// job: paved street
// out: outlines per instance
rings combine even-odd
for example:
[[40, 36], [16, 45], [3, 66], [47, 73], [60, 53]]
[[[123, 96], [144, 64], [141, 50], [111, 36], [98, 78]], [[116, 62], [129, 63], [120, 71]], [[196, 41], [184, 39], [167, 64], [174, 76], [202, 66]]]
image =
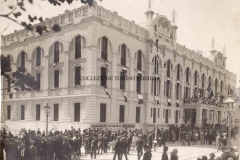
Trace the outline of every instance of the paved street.
[[[196, 160], [196, 159], [205, 155], [209, 157], [210, 152], [211, 153], [215, 153], [216, 157], [219, 156], [221, 156], [222, 152], [217, 152], [217, 146], [215, 145], [199, 145], [183, 146], [178, 142], [173, 144], [172, 143], [168, 143], [167, 145], [169, 148], [168, 154], [170, 160], [170, 152], [174, 149], [178, 149], [178, 152], [179, 160]], [[157, 151], [153, 151], [152, 154], [153, 155], [152, 160], [161, 160], [161, 158], [163, 151], [163, 147], [157, 147]], [[113, 154], [115, 153], [105, 153], [103, 154], [97, 155], [97, 160], [112, 160], [113, 158]], [[130, 155], [128, 155], [128, 159], [131, 160], [137, 160], [137, 154], [136, 150], [131, 150], [130, 153]], [[231, 146], [238, 146], [238, 139], [237, 137], [235, 141], [232, 140], [233, 145]], [[88, 156], [82, 156], [81, 159], [91, 159], [90, 155], [86, 155]], [[125, 158], [122, 159], [125, 160]]]

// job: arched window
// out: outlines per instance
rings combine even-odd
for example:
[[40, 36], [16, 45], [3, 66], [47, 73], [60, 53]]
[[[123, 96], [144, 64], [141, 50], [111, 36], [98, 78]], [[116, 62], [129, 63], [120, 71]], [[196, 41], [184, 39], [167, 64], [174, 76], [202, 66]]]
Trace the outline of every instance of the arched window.
[[152, 93], [153, 94], [155, 95], [153, 96], [159, 96], [160, 94], [160, 88], [161, 84], [160, 79], [159, 77], [156, 77], [152, 79], [152, 91], [151, 89]]
[[220, 92], [223, 93], [223, 88], [224, 84], [223, 86], [223, 81], [221, 81], [220, 86]]
[[75, 59], [81, 58], [81, 36], [77, 36], [75, 39]]
[[189, 74], [190, 76], [190, 69], [188, 67], [186, 70], [186, 82], [190, 83], [189, 82], [190, 78]]
[[228, 95], [231, 95], [231, 87], [229, 83], [228, 88]]
[[169, 61], [168, 59], [167, 64], [167, 77], [170, 78], [172, 66], [170, 59]]
[[139, 49], [137, 56], [137, 69], [140, 70], [142, 69], [142, 53]]
[[126, 66], [126, 46], [127, 45], [123, 44], [121, 46], [121, 65]]
[[181, 66], [179, 63], [177, 66], [177, 80], [180, 81], [180, 78]]
[[41, 66], [41, 49], [42, 48], [38, 47], [36, 49], [36, 67]]
[[20, 66], [25, 68], [26, 57], [26, 53], [23, 51], [22, 53], [21, 51], [20, 58]]
[[108, 49], [108, 41], [106, 37], [102, 37], [101, 44], [101, 57], [103, 60], [107, 60], [107, 56], [108, 52], [107, 53]]
[[56, 42], [54, 45], [54, 63], [58, 63], [59, 61], [59, 42]]
[[206, 87], [205, 86], [205, 74], [202, 74], [202, 79], [201, 77], [202, 83], [202, 88]]
[[219, 80], [215, 79], [215, 95], [218, 91], [218, 81]]
[[194, 76], [194, 85], [197, 86], [198, 82], [198, 73], [199, 72], [195, 71]]
[[160, 65], [159, 58], [156, 56], [155, 55], [153, 59], [154, 67], [154, 74], [159, 74], [159, 63]]

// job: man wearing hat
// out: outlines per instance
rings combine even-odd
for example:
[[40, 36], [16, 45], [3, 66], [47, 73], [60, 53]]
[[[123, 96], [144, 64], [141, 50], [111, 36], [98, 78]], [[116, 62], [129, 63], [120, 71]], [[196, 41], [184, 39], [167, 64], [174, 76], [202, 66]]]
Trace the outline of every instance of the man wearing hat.
[[114, 160], [116, 159], [116, 156], [118, 156], [118, 160], [121, 160], [121, 141], [120, 143], [121, 136], [118, 136], [117, 139], [117, 141], [114, 148], [115, 151], [113, 159]]
[[143, 139], [142, 134], [139, 134], [139, 138], [136, 142], [137, 150], [138, 160], [140, 160], [141, 155], [142, 157], [143, 151], [142, 152], [143, 145]]
[[97, 140], [95, 136], [92, 137], [91, 146], [91, 151], [90, 156], [91, 154], [91, 160], [93, 157], [93, 153], [94, 155], [94, 159], [96, 159], [96, 154], [98, 146]]
[[25, 148], [25, 144], [21, 144], [20, 147], [19, 151], [18, 149], [17, 159], [20, 160], [28, 160], [29, 158], [29, 153], [27, 149]]
[[143, 156], [143, 160], [151, 160], [152, 156], [152, 154], [150, 150], [149, 149], [148, 145], [144, 145], [144, 151], [145, 151]]
[[120, 142], [121, 146], [121, 158], [122, 158], [124, 154], [126, 160], [128, 160], [127, 154], [128, 146], [127, 141], [126, 143], [126, 139], [127, 138], [123, 137], [121, 143]]
[[29, 160], [36, 160], [37, 158], [37, 149], [34, 145], [35, 142], [33, 140], [29, 140], [31, 141], [28, 143], [30, 143], [29, 148]]

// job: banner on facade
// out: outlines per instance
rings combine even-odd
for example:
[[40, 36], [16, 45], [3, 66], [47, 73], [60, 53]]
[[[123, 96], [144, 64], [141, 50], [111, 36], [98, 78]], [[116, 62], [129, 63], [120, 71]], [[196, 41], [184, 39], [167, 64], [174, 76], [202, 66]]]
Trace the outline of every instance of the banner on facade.
[[135, 128], [135, 124], [123, 124], [122, 127], [125, 128]]

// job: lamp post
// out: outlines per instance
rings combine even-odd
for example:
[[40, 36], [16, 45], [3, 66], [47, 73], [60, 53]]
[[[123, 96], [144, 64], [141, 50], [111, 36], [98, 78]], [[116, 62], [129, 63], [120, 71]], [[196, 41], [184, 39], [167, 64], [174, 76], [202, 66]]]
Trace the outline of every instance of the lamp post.
[[227, 144], [229, 149], [230, 147], [231, 133], [232, 117], [231, 117], [234, 111], [235, 110], [234, 105], [236, 102], [230, 97], [228, 97], [225, 102], [222, 103], [225, 104], [225, 110], [227, 111], [228, 115], [228, 126], [229, 124], [228, 129], [228, 142]]
[[51, 107], [48, 105], [48, 102], [44, 108], [44, 112], [46, 113], [46, 137], [48, 134], [48, 116], [50, 112]]

